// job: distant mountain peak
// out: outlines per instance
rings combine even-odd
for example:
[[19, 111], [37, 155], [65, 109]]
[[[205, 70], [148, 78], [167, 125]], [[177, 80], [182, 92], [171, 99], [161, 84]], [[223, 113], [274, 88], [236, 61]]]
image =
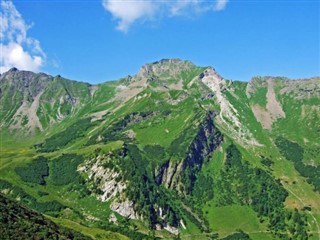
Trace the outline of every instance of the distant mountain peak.
[[9, 72], [15, 72], [19, 71], [16, 67], [12, 67], [12, 68], [7, 71]]
[[162, 59], [158, 61], [151, 63], [146, 64], [141, 67], [136, 77], [140, 78], [144, 78], [153, 76], [170, 75], [176, 75], [176, 74], [181, 72], [182, 71], [187, 70], [195, 66], [192, 62], [175, 58], [171, 59]]
[[207, 77], [209, 76], [214, 77], [214, 78], [219, 80], [220, 81], [224, 79], [214, 68], [210, 67], [209, 67], [202, 73], [201, 73], [199, 77], [202, 79], [202, 78], [206, 76]]

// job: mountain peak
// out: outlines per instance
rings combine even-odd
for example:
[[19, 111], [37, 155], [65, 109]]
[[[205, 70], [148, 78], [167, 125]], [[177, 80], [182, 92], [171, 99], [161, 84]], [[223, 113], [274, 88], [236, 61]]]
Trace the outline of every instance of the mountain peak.
[[143, 65], [140, 69], [136, 77], [140, 78], [144, 78], [154, 76], [162, 76], [175, 75], [181, 72], [182, 71], [187, 70], [193, 67], [195, 67], [195, 65], [189, 61], [182, 60], [177, 58], [172, 58], [174, 59], [162, 59], [159, 61]]
[[12, 67], [12, 68], [7, 71], [9, 72], [15, 72], [19, 71], [16, 67]]

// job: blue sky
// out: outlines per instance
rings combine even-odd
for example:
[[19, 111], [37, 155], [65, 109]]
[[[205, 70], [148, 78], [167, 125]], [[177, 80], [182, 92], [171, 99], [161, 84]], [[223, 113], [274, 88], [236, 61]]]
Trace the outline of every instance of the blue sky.
[[228, 79], [248, 81], [253, 76], [259, 75], [286, 76], [292, 78], [320, 76], [320, 1], [274, 1], [225, 0], [211, 1], [192, 0], [180, 1], [173, 0], [167, 1], [98, 1], [35, 1], [1, 1], [1, 72], [15, 65], [20, 69], [46, 72], [52, 75], [59, 74], [67, 78], [94, 83], [117, 79], [124, 76], [135, 74], [143, 64], [166, 58], [179, 58], [189, 60], [200, 66], [212, 66], [224, 77]]

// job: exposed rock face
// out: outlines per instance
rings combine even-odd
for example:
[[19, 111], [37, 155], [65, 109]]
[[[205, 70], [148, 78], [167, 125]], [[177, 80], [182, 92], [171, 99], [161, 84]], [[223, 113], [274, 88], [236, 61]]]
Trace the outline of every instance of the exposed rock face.
[[[239, 114], [237, 110], [229, 101], [225, 95], [223, 91], [228, 91], [227, 83], [213, 68], [209, 67], [203, 73], [199, 75], [199, 80], [203, 83], [210, 89], [212, 90], [215, 96], [216, 100], [220, 107], [220, 111], [219, 115], [217, 119], [217, 123], [231, 135], [240, 142], [243, 142], [247, 144], [254, 145], [258, 145], [257, 141], [254, 138], [252, 134], [241, 122], [239, 118]], [[236, 127], [230, 128], [230, 122]]]
[[116, 201], [112, 202], [111, 207], [110, 205], [111, 210], [112, 210], [120, 214], [121, 215], [130, 219], [140, 219], [140, 217], [134, 210], [134, 206], [133, 202], [126, 199], [126, 200], [122, 202], [118, 202]]
[[[188, 149], [186, 157], [183, 161], [177, 162], [168, 161], [161, 166], [156, 173], [156, 177], [158, 184], [164, 184], [168, 188], [173, 188], [179, 191], [179, 192], [190, 193], [192, 189], [194, 181], [195, 181], [197, 172], [200, 171], [205, 159], [223, 142], [223, 137], [219, 130], [214, 126], [213, 119], [216, 114], [212, 112], [209, 112], [199, 129], [198, 133], [190, 145]], [[185, 186], [184, 181], [182, 181], [186, 178], [190, 179], [190, 186]], [[185, 170], [189, 169], [189, 171]]]
[[[122, 106], [129, 100], [135, 97], [138, 98], [139, 93], [140, 93], [149, 86], [150, 86], [150, 82], [158, 81], [162, 84], [153, 90], [160, 91], [168, 91], [169, 89], [173, 89], [182, 90], [183, 86], [182, 79], [180, 79], [180, 73], [195, 67], [195, 65], [188, 61], [183, 61], [179, 59], [163, 59], [163, 60], [142, 66], [138, 73], [134, 77], [129, 76], [123, 79], [124, 81], [123, 85], [119, 85], [117, 89], [118, 91], [115, 97], [110, 101], [115, 101], [119, 102], [119, 106], [113, 110], [116, 111]], [[174, 78], [175, 82], [166, 83], [166, 80], [173, 80]]]
[[170, 188], [177, 185], [178, 179], [179, 174], [181, 174], [183, 163], [183, 161], [179, 162], [175, 162], [168, 160], [157, 170], [156, 176], [156, 180], [159, 185], [162, 184], [166, 187], [169, 188]]
[[90, 160], [79, 166], [78, 171], [85, 171], [88, 175], [89, 184], [92, 189], [96, 189], [97, 198], [102, 201], [111, 201], [110, 209], [114, 211], [125, 217], [132, 219], [142, 219], [139, 215], [134, 209], [134, 203], [126, 198], [124, 193], [121, 195], [127, 187], [127, 183], [120, 181], [121, 171], [112, 165], [108, 165], [112, 160], [109, 156], [105, 155], [106, 156], [99, 156]]
[[109, 217], [109, 222], [114, 224], [118, 224], [116, 223], [118, 222], [116, 217], [114, 213], [111, 213]]
[[102, 201], [107, 201], [112, 199], [118, 194], [122, 193], [126, 188], [126, 184], [118, 179], [121, 173], [113, 169], [105, 167], [104, 164], [107, 164], [110, 159], [108, 156], [99, 156], [96, 158], [92, 159], [84, 164], [79, 166], [78, 171], [83, 171], [87, 173], [89, 181], [93, 183], [94, 188], [100, 189], [96, 197]]
[[280, 98], [288, 97], [292, 99], [298, 100], [314, 98], [320, 98], [320, 78], [302, 79], [294, 80], [290, 80], [284, 77], [254, 77], [247, 85], [246, 90], [246, 94], [249, 99], [256, 94], [259, 89], [263, 89], [267, 91], [265, 97], [266, 102], [266, 106], [261, 106], [258, 104], [252, 105], [252, 110], [258, 122], [260, 122], [263, 128], [271, 130], [273, 123], [282, 118], [287, 117], [283, 109]]
[[[21, 126], [26, 125], [28, 131], [32, 134], [37, 129], [38, 129], [43, 132], [43, 128], [39, 119], [39, 118], [36, 113], [38, 109], [39, 105], [39, 100], [43, 92], [41, 92], [36, 96], [35, 96], [32, 103], [31, 104], [25, 100], [16, 112], [13, 117], [13, 119], [15, 119], [14, 123], [9, 127], [12, 129], [19, 129]], [[25, 124], [24, 121], [26, 118], [27, 122]]]
[[246, 96], [249, 98], [255, 93], [258, 88], [262, 88], [267, 87], [267, 83], [263, 77], [256, 76], [258, 77], [253, 77], [248, 83], [246, 87]]
[[166, 230], [171, 233], [175, 235], [178, 235], [179, 234], [179, 230], [176, 228], [169, 225], [167, 225], [163, 228]]
[[246, 90], [247, 97], [250, 98], [252, 94], [254, 94], [257, 88], [268, 87], [270, 80], [274, 86], [281, 88], [279, 93], [282, 95], [290, 95], [296, 99], [305, 99], [314, 97], [316, 98], [320, 97], [320, 78], [316, 77], [308, 79], [297, 79], [295, 80], [284, 77], [272, 77], [267, 76], [265, 77], [253, 77], [251, 81], [248, 84]]

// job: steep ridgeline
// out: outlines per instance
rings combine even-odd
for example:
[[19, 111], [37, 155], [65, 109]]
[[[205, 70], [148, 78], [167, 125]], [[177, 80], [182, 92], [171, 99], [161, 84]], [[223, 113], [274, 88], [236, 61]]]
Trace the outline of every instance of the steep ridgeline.
[[249, 82], [231, 81], [223, 78], [211, 67], [198, 67], [190, 62], [177, 59], [165, 59], [142, 66], [136, 75], [96, 85], [71, 81], [63, 78], [12, 69], [0, 76], [0, 147], [0, 191], [39, 212], [49, 215], [55, 221], [95, 239], [286, 239], [320, 239], [320, 108], [320, 78], [292, 80], [282, 77], [255, 77]]

